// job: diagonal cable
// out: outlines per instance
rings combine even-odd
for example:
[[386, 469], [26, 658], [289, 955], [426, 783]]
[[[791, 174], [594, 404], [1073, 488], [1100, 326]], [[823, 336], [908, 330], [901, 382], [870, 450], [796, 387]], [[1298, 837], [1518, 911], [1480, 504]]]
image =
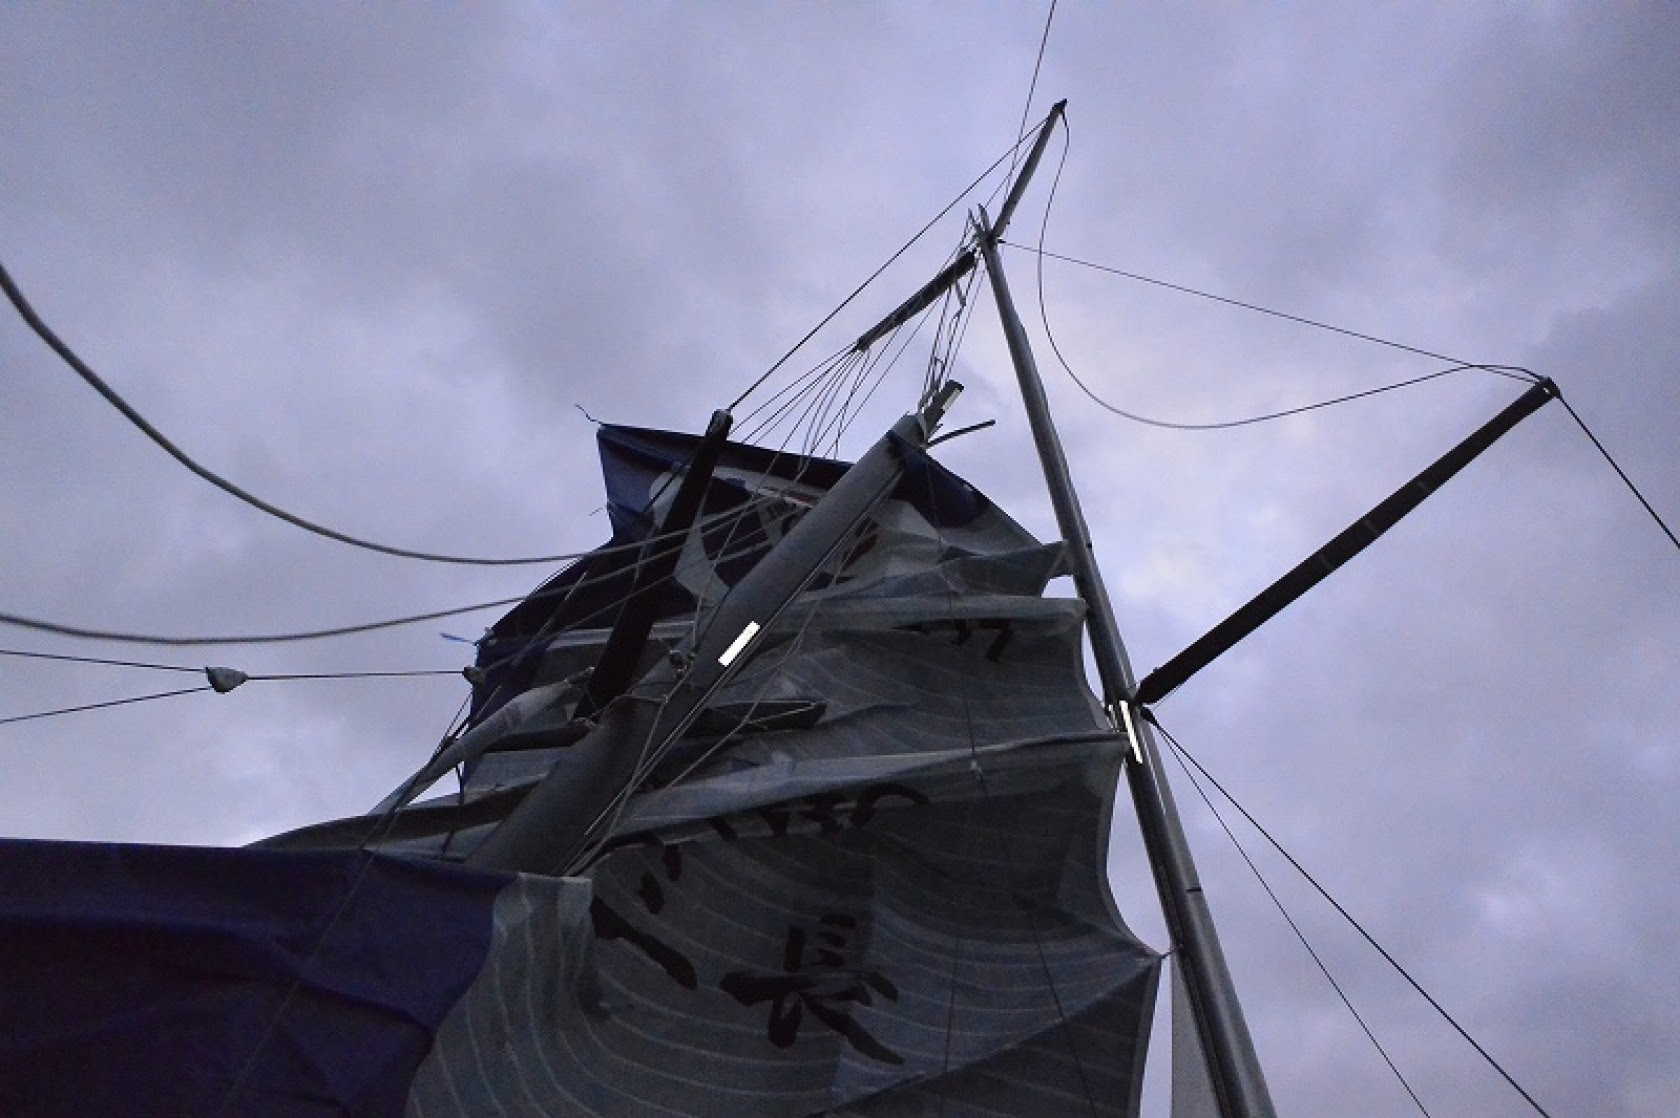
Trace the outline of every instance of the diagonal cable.
[[1142, 708], [1145, 718], [1160, 730], [1173, 746], [1267, 841], [1404, 980], [1543, 1118], [1550, 1118], [1549, 1114], [1515, 1079], [1328, 891], [1281, 844], [1210, 772], [1163, 727], [1148, 708]]
[[1346, 1008], [1420, 1111], [1428, 1118], [1428, 1110], [1327, 966], [1235, 834], [1186, 761], [1178, 743], [1163, 729], [1163, 733], [1174, 748], [1173, 755], [1200, 797], [1281, 915]]

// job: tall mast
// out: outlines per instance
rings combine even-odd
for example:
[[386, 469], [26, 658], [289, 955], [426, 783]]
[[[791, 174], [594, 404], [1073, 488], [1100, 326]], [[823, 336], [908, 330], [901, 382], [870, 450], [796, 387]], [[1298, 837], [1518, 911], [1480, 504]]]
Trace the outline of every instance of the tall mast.
[[1132, 744], [1132, 756], [1125, 770], [1173, 947], [1177, 952], [1211, 1081], [1222, 1115], [1271, 1118], [1275, 1112], [1236, 994], [1151, 730], [1134, 712], [1137, 686], [1094, 555], [1090, 533], [1072, 483], [1061, 441], [1051, 419], [1043, 384], [1002, 268], [997, 245], [1065, 106], [1065, 101], [1054, 106], [994, 223], [980, 210], [980, 245], [1059, 528], [1069, 553], [1077, 590], [1088, 606], [1088, 631], [1108, 713], [1116, 729], [1124, 729]]

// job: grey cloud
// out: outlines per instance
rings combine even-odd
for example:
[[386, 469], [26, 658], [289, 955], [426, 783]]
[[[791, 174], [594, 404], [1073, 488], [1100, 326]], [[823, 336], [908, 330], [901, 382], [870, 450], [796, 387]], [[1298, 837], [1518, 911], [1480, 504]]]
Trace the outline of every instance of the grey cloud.
[[[939, 6], [638, 8], [511, 5], [456, 9], [11, 7], [0, 15], [0, 74], [10, 112], [0, 124], [0, 253], [64, 336], [190, 450], [258, 492], [338, 525], [414, 546], [496, 553], [584, 548], [605, 536], [590, 426], [571, 405], [626, 423], [698, 427], [1008, 144], [1016, 128], [1043, 13]], [[1553, 404], [1352, 565], [1161, 706], [1161, 717], [1558, 1113], [1659, 1114], [1676, 1108], [1671, 858], [1680, 841], [1674, 723], [1675, 553]], [[1525, 364], [1555, 377], [1672, 522], [1680, 517], [1676, 219], [1673, 21], [1637, 10], [1497, 8], [1083, 9], [1059, 6], [1033, 111], [1070, 96], [1074, 141], [1049, 227], [1047, 247], [1472, 358]], [[175, 632], [315, 627], [523, 593], [541, 571], [472, 572], [398, 564], [299, 536], [203, 487], [138, 439], [10, 318], [0, 328], [0, 515], [8, 611]], [[1521, 387], [1482, 374], [1233, 434], [1169, 434], [1136, 429], [1087, 403], [1038, 347], [1137, 667], [1159, 663], [1510, 399]], [[0, 813], [10, 834], [230, 843], [371, 804], [433, 746], [465, 688], [442, 677], [413, 683], [275, 685], [4, 728]], [[1168, 418], [1223, 419], [1429, 372], [1431, 362], [1053, 263], [1044, 276], [1055, 336], [1087, 383], [1123, 406]], [[1174, 769], [1174, 780], [1282, 1112], [1407, 1114], [1409, 1107]], [[1520, 1104], [1267, 857], [1262, 860], [1436, 1113], [1521, 1113]], [[960, 364], [963, 420], [1000, 419], [939, 453], [1040, 533], [1052, 531], [990, 309], [981, 297]], [[256, 671], [456, 667], [486, 615], [332, 644], [194, 653]], [[0, 659], [0, 716], [141, 691], [156, 680]], [[960, 233], [958, 216], [813, 345], [800, 368], [840, 346], [929, 274]], [[903, 407], [919, 378], [919, 349], [888, 380], [855, 437]], [[1126, 904], [1159, 943], [1146, 872], [1125, 850]], [[1036, 336], [1031, 258], [1004, 258]], [[1046, 171], [1011, 236], [1035, 239]]]

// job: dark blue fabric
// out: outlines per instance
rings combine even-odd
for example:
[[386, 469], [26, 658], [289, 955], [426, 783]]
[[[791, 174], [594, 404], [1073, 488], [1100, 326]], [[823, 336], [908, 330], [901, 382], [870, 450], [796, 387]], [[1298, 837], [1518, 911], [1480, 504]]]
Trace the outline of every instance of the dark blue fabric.
[[401, 1115], [414, 1072], [446, 1013], [478, 974], [489, 949], [494, 899], [512, 877], [361, 852], [317, 853], [0, 840], [0, 1115]]

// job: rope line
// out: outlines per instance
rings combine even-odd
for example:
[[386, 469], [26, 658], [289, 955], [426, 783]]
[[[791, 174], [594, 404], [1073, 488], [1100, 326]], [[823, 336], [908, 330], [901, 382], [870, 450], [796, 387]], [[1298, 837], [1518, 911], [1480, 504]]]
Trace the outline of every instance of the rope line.
[[1281, 915], [1348, 1011], [1420, 1111], [1428, 1118], [1430, 1113], [1349, 997], [1278, 896], [1185, 760], [1176, 742], [1167, 735], [1174, 748], [1173, 756], [1200, 797]]
[[731, 412], [761, 386], [813, 337], [866, 289], [1002, 164], [1016, 153], [1025, 140], [1019, 139], [971, 182], [829, 313], [812, 328], [729, 405]]
[[[1118, 416], [1147, 426], [1180, 431], [1205, 431], [1233, 429], [1326, 408], [1422, 383], [1464, 371], [1477, 370], [1523, 379], [1506, 367], [1459, 362], [1451, 367], [1386, 385], [1286, 409], [1227, 421], [1192, 423], [1162, 420], [1123, 409], [1098, 395], [1073, 369], [1059, 346], [1048, 317], [1044, 278], [1044, 260], [1046, 256], [1133, 278], [1144, 279], [1128, 273], [1045, 251], [1043, 247], [1050, 215], [1071, 145], [1071, 130], [1064, 115], [1064, 145], [1043, 214], [1037, 248], [1013, 245], [1035, 255], [1037, 298], [1041, 321], [1049, 344], [1063, 370], [1081, 391], [1097, 405]], [[1379, 339], [1244, 303], [1153, 280], [1148, 281], [1179, 290], [1305, 323], [1372, 341]], [[1400, 346], [1416, 353], [1425, 353], [1412, 347]]]
[[1658, 513], [1619, 464], [1560, 392], [1556, 396], [1582, 431], [1665, 535], [1680, 550], [1680, 539]]
[[1011, 157], [1011, 173], [1014, 169], [1019, 151], [1019, 141], [1026, 138], [1026, 124], [1035, 93], [1056, 7], [1056, 0], [1051, 0], [1044, 25], [1019, 126], [1017, 146]]
[[22, 658], [113, 666], [152, 670], [193, 673], [201, 673], [203, 668], [191, 666], [131, 661], [48, 653], [20, 649], [0, 648], [0, 655]]
[[64, 342], [36, 312], [3, 264], [0, 264], [0, 287], [31, 330], [79, 376], [144, 435], [194, 475], [249, 506], [310, 533], [367, 551], [408, 559], [446, 564], [480, 566], [506, 566], [548, 564], [567, 560], [572, 556], [556, 555], [509, 558], [478, 557], [441, 554], [388, 545], [357, 537], [306, 519], [258, 497], [195, 460], [160, 431], [124, 399]]
[[[354, 635], [454, 617], [490, 609], [563, 596], [585, 586], [607, 581], [635, 571], [648, 560], [638, 559], [630, 565], [580, 579], [569, 587], [539, 590], [526, 594], [377, 621], [321, 629], [271, 634], [213, 636], [174, 636], [93, 629], [4, 612], [0, 612], [0, 624], [66, 637], [119, 643], [174, 647], [191, 647], [215, 645], [252, 645], [290, 643]], [[609, 546], [596, 552], [582, 553], [579, 558], [600, 557], [642, 548], [648, 540], [635, 543]], [[739, 509], [717, 516], [712, 524], [740, 517], [758, 508], [758, 503], [750, 502]], [[621, 597], [608, 606], [622, 601]]]
[[1238, 800], [1160, 723], [1148, 708], [1143, 708], [1144, 717], [1159, 729], [1176, 750], [1233, 806], [1302, 877], [1468, 1044], [1543, 1118], [1550, 1118], [1549, 1114], [1484, 1047], [1374, 938]]
[[[246, 681], [325, 680], [342, 679], [414, 677], [460, 675], [456, 669], [418, 669], [414, 670], [366, 670], [318, 673], [278, 673], [272, 674], [240, 673]], [[0, 648], [0, 655], [49, 661], [68, 662], [195, 674], [202, 674], [207, 670], [200, 666], [131, 661], [48, 653], [20, 649]]]
[[1492, 365], [1465, 361], [1460, 358], [1268, 307], [1145, 275], [1050, 251], [1043, 248], [1000, 239], [998, 243], [1030, 253], [1212, 301], [1436, 360], [1521, 375], [1531, 380], [1539, 379], [1537, 374], [1518, 366]]
[[134, 704], [192, 693], [212, 690], [209, 684], [199, 686], [147, 694], [100, 702], [0, 718], [0, 725], [16, 723], [61, 715]]

